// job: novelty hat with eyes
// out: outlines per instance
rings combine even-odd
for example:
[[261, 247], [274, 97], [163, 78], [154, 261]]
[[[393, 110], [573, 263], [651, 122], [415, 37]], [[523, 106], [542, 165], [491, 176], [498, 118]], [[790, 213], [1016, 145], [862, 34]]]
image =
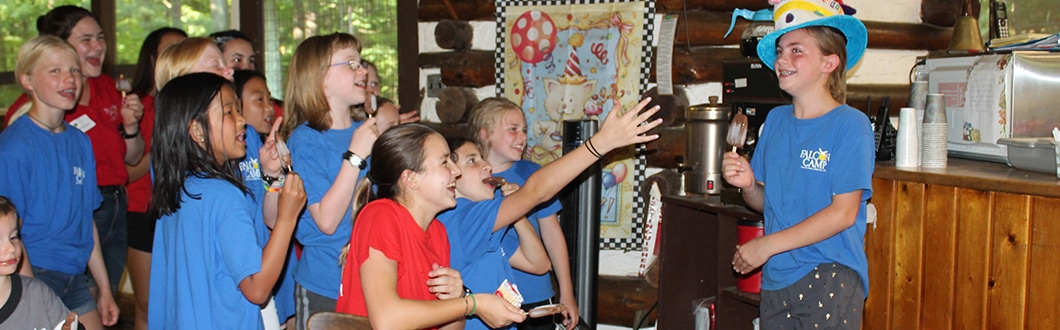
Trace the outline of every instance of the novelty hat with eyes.
[[847, 71], [860, 60], [867, 46], [867, 30], [864, 24], [856, 18], [849, 16], [855, 13], [854, 9], [845, 5], [839, 0], [769, 0], [770, 4], [774, 5], [774, 17], [775, 31], [768, 34], [757, 44], [757, 52], [759, 57], [766, 66], [772, 70], [777, 57], [776, 44], [780, 37], [787, 33], [797, 29], [813, 26], [823, 26], [835, 28], [846, 37]]

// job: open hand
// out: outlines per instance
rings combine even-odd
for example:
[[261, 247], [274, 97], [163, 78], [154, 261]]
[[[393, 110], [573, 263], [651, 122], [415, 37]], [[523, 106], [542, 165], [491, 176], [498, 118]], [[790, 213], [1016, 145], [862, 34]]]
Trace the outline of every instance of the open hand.
[[664, 121], [660, 118], [649, 121], [652, 116], [661, 109], [658, 105], [646, 110], [643, 109], [652, 101], [650, 97], [644, 99], [632, 109], [624, 113], [617, 106], [610, 111], [605, 119], [599, 132], [595, 134], [586, 142], [592, 145], [602, 155], [612, 150], [633, 144], [649, 142], [658, 138], [658, 134], [643, 135], [648, 131], [658, 126]]

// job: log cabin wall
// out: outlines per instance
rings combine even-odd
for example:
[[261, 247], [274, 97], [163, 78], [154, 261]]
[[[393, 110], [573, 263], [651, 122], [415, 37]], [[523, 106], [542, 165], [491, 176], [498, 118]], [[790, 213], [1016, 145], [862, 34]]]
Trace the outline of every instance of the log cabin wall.
[[[865, 97], [891, 96], [892, 115], [897, 115], [896, 108], [907, 103], [910, 70], [918, 57], [933, 51], [946, 50], [952, 26], [961, 12], [962, 0], [899, 0], [885, 1], [863, 0], [844, 0], [859, 11], [855, 16], [864, 21], [869, 30], [869, 48], [858, 66], [848, 72], [848, 103], [865, 111]], [[493, 56], [496, 30], [494, 0], [419, 0], [419, 21], [419, 89], [426, 89], [429, 75], [439, 74], [445, 85], [459, 90], [448, 89], [441, 99], [436, 96], [424, 96], [418, 106], [425, 121], [438, 122], [464, 118], [463, 114], [438, 115], [437, 106], [467, 105], [462, 99], [453, 99], [472, 94], [478, 99], [495, 96]], [[722, 95], [721, 59], [739, 56], [738, 44], [740, 36], [749, 23], [741, 19], [728, 39], [722, 37], [727, 29], [734, 8], [761, 9], [767, 6], [767, 0], [684, 0], [685, 11], [680, 0], [662, 0], [656, 2], [656, 27], [664, 14], [680, 15], [673, 62], [673, 83], [688, 97], [677, 104], [704, 104], [711, 95]], [[671, 170], [677, 167], [674, 156], [683, 154], [685, 141], [681, 122], [672, 122], [660, 139], [648, 148], [657, 151], [648, 158], [649, 175], [662, 170]], [[639, 252], [600, 251], [600, 275], [635, 276], [640, 257]], [[610, 311], [625, 315], [644, 308], [628, 303], [628, 299], [620, 298], [628, 306], [609, 306]], [[470, 43], [460, 40], [469, 30], [471, 34]], [[601, 312], [600, 321], [606, 323], [610, 318]], [[679, 116], [682, 111], [669, 111], [671, 116]], [[686, 22], [691, 33], [684, 33]], [[655, 82], [653, 67], [651, 80]]]
[[[419, 4], [419, 87], [425, 89], [429, 75], [438, 74], [448, 88], [439, 96], [429, 95], [423, 97], [418, 107], [425, 121], [449, 123], [464, 117], [462, 105], [495, 95], [493, 58], [496, 26], [494, 15], [495, 8], [493, 0], [421, 0]], [[899, 0], [891, 1], [847, 0], [846, 3], [857, 9], [856, 17], [864, 21], [869, 31], [868, 50], [858, 65], [848, 72], [848, 104], [874, 115], [876, 109], [868, 109], [866, 100], [870, 95], [878, 101], [884, 96], [890, 97], [892, 119], [896, 125], [897, 108], [906, 104], [908, 99], [909, 73], [917, 58], [931, 51], [943, 51], [947, 48], [953, 24], [962, 11], [963, 0]], [[665, 13], [679, 16], [675, 45], [672, 80], [681, 98], [667, 101], [680, 106], [708, 103], [708, 96], [722, 95], [722, 59], [739, 57], [738, 41], [748, 22], [740, 19], [729, 37], [723, 38], [734, 8], [759, 9], [767, 7], [767, 0], [685, 0], [683, 9], [681, 0], [663, 0], [656, 3], [656, 27]], [[677, 169], [675, 156], [684, 154], [683, 126], [680, 121], [684, 108], [676, 108], [671, 111], [662, 111], [669, 125], [661, 131], [665, 138], [648, 145], [647, 165], [651, 168]], [[454, 40], [469, 31], [472, 37], [468, 43]], [[652, 67], [652, 86], [656, 80]], [[978, 1], [972, 11], [978, 13]], [[471, 44], [469, 48], [453, 46]], [[474, 94], [474, 100], [463, 100]]]

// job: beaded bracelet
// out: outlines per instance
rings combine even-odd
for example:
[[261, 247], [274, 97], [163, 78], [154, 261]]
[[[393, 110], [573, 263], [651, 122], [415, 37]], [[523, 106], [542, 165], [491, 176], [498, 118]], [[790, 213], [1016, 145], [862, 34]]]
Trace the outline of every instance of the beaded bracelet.
[[283, 187], [285, 183], [285, 176], [281, 175], [275, 178], [262, 174], [262, 181], [266, 192], [275, 193], [280, 191]]
[[475, 313], [477, 306], [477, 301], [475, 297], [476, 296], [472, 294], [471, 296], [473, 304], [471, 310], [470, 314], [467, 315], [469, 316], [473, 316]]

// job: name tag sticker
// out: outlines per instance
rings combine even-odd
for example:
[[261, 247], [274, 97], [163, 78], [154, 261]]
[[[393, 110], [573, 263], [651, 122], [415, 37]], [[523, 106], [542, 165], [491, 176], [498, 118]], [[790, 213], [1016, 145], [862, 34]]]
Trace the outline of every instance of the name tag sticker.
[[71, 125], [85, 133], [86, 133], [91, 129], [97, 125], [91, 118], [89, 118], [87, 114], [83, 114], [70, 122]]

